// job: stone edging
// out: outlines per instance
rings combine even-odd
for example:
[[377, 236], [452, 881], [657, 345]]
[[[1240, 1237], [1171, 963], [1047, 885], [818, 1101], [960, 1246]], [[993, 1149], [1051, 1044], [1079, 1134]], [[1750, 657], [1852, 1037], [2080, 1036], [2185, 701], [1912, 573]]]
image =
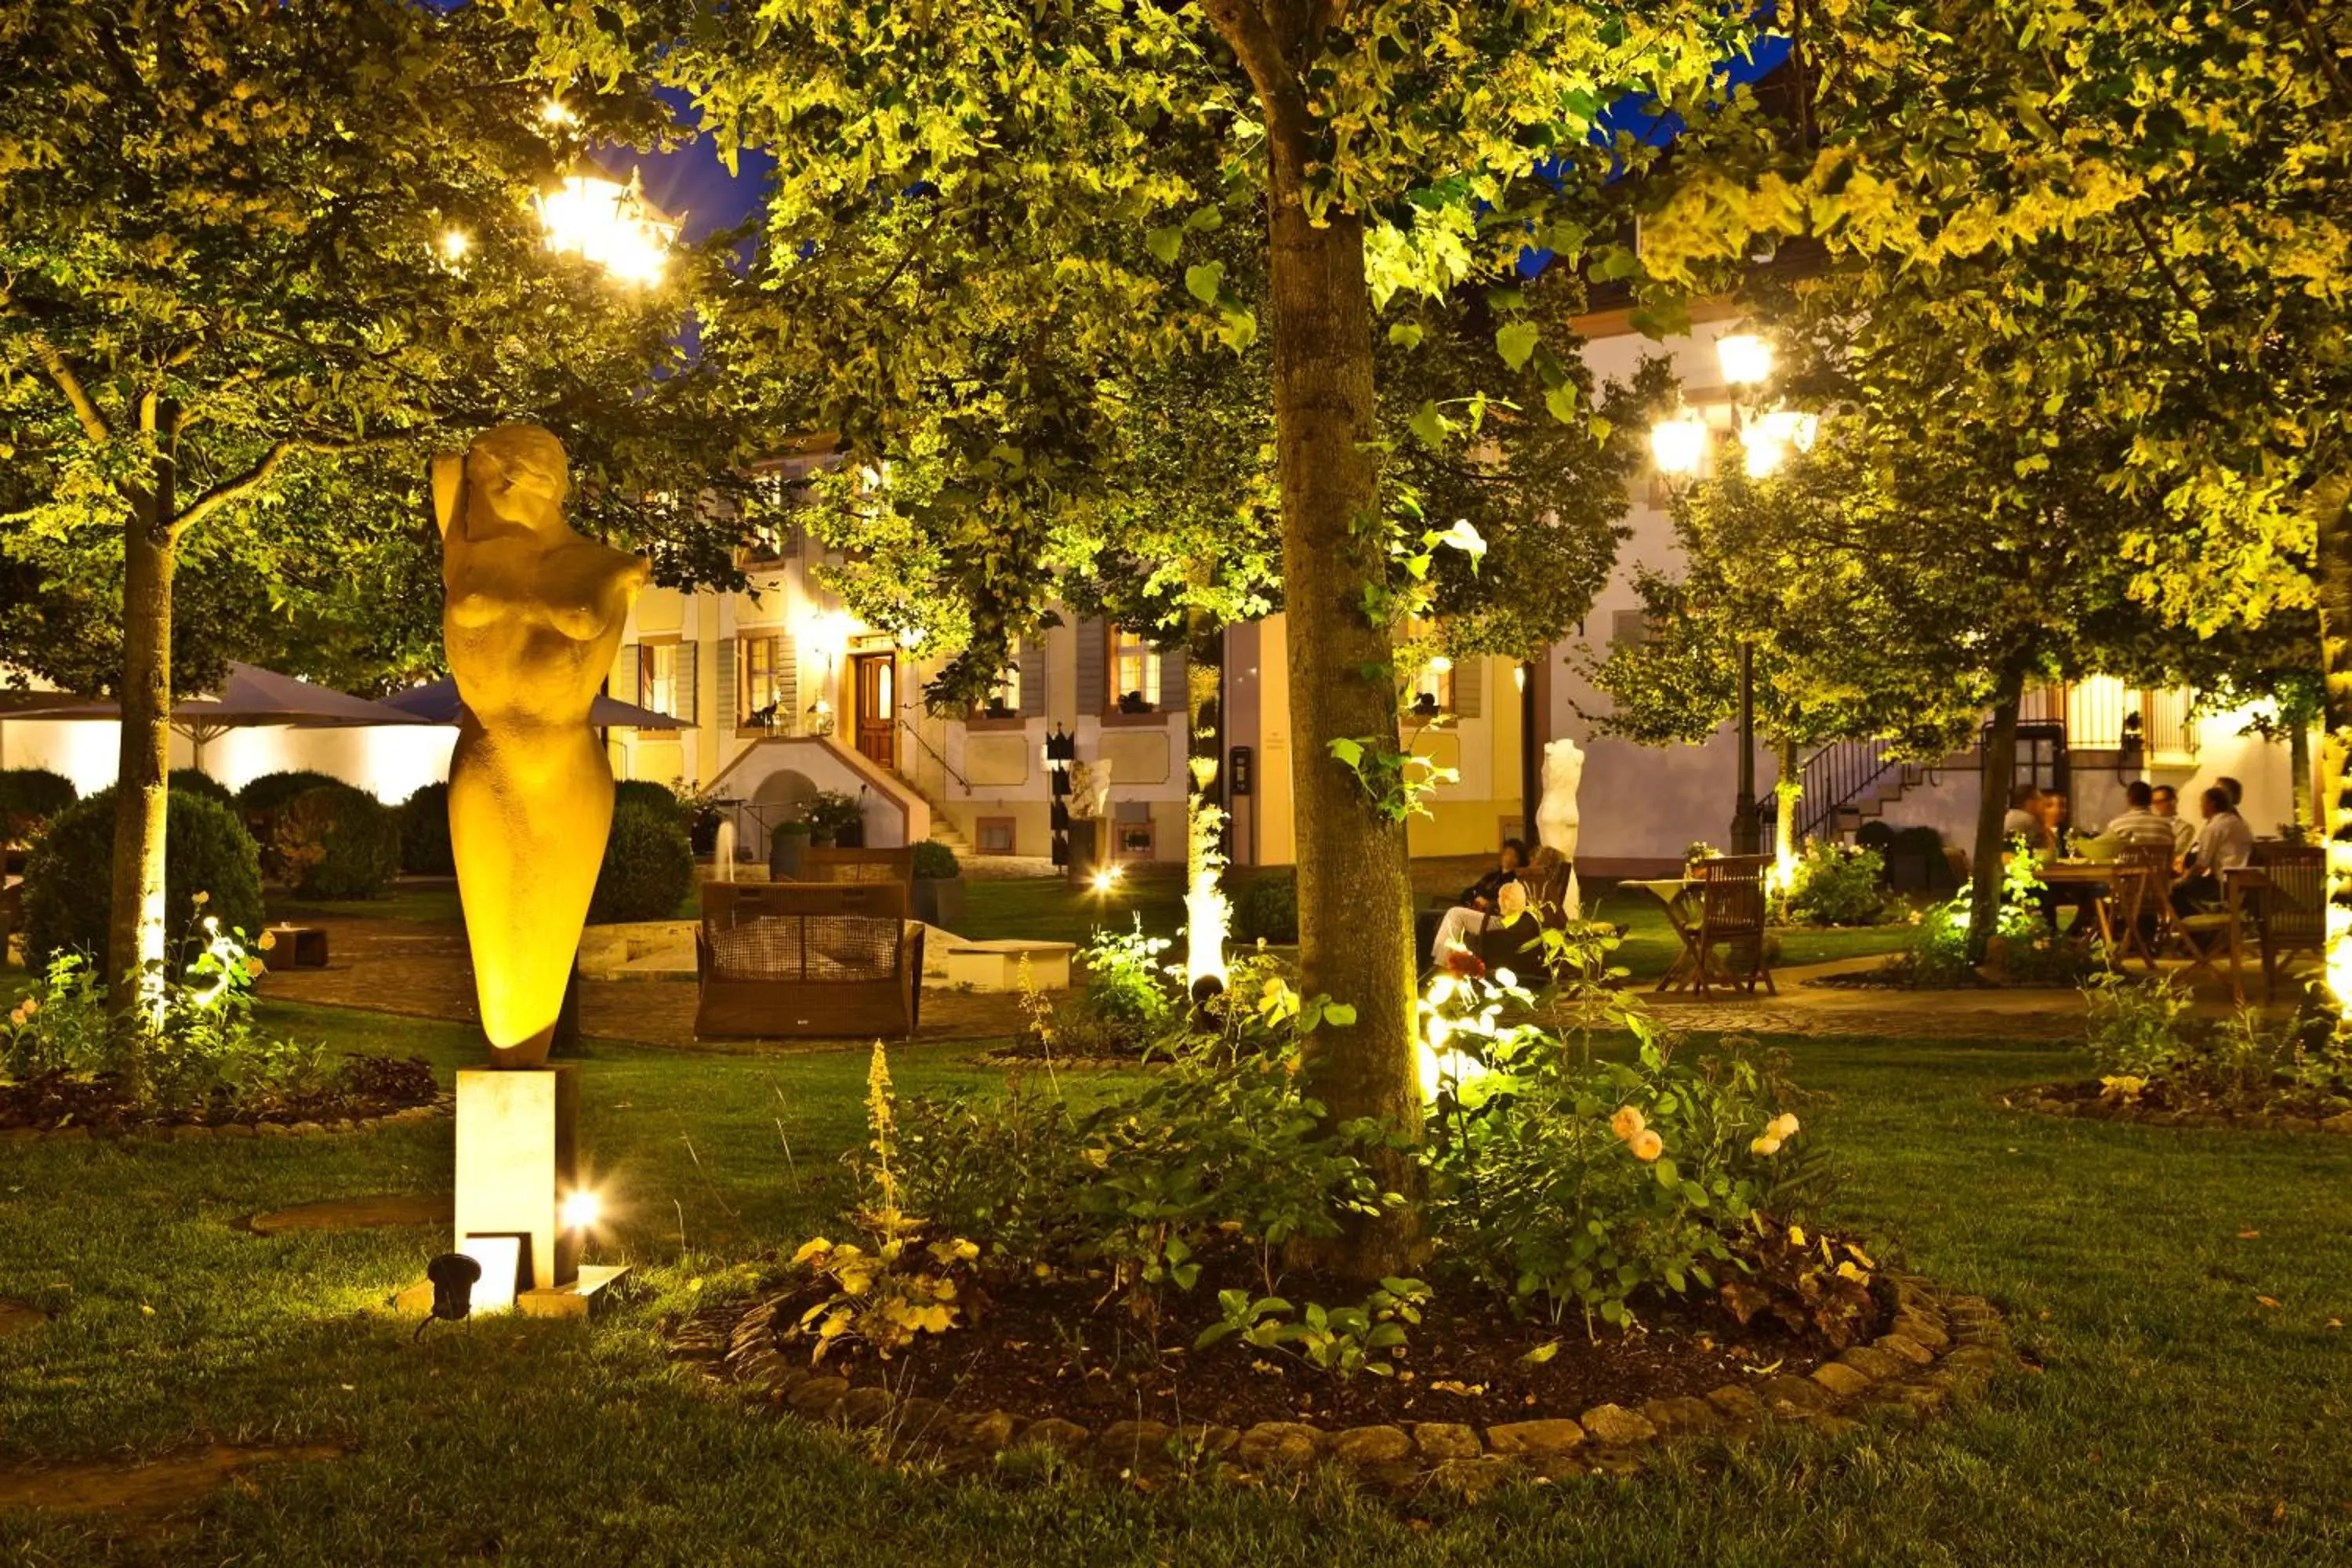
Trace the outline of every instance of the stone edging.
[[2099, 1098], [2062, 1099], [2056, 1091], [2079, 1089], [2078, 1082], [2036, 1084], [1998, 1096], [2004, 1107], [2062, 1118], [2108, 1121], [2158, 1127], [2232, 1128], [2304, 1133], [2326, 1133], [2352, 1136], [2352, 1110], [2323, 1119], [2263, 1111], [2186, 1111], [2167, 1110]]
[[1859, 1415], [1880, 1410], [1915, 1420], [2016, 1363], [2004, 1320], [1984, 1298], [1941, 1293], [1926, 1279], [1897, 1279], [1898, 1311], [1890, 1331], [1801, 1376], [1787, 1374], [1722, 1385], [1705, 1396], [1650, 1399], [1639, 1409], [1604, 1404], [1578, 1415], [1488, 1425], [1433, 1422], [1328, 1429], [1302, 1422], [1265, 1422], [1244, 1429], [1123, 1419], [1096, 1429], [1055, 1415], [1033, 1420], [1001, 1409], [979, 1414], [951, 1411], [940, 1402], [809, 1370], [772, 1343], [776, 1301], [705, 1308], [670, 1330], [672, 1356], [698, 1366], [706, 1377], [824, 1426], [876, 1430], [895, 1453], [941, 1458], [952, 1468], [974, 1468], [1018, 1448], [1052, 1449], [1123, 1478], [1155, 1479], [1188, 1471], [1239, 1481], [1331, 1459], [1354, 1467], [1365, 1479], [1400, 1491], [1429, 1486], [1474, 1496], [1513, 1476], [1629, 1475], [1654, 1461], [1661, 1444], [1698, 1436], [1742, 1438], [1773, 1419], [1835, 1434], [1853, 1430]]
[[413, 1106], [374, 1116], [338, 1119], [331, 1121], [192, 1123], [137, 1123], [100, 1127], [78, 1123], [50, 1128], [27, 1127], [0, 1128], [0, 1142], [60, 1142], [140, 1138], [174, 1142], [197, 1142], [222, 1139], [311, 1138], [344, 1134], [387, 1125], [433, 1120], [454, 1115], [454, 1096], [444, 1091], [430, 1104]]

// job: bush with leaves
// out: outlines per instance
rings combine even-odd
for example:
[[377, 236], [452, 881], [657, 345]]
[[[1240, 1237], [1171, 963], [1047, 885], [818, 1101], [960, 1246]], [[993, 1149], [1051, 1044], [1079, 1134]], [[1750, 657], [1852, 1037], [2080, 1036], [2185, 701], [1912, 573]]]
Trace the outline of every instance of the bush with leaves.
[[1086, 973], [1080, 1003], [1086, 1014], [1107, 1024], [1128, 1026], [1147, 1035], [1163, 1026], [1176, 1008], [1175, 998], [1161, 959], [1171, 944], [1168, 939], [1145, 936], [1139, 914], [1129, 931], [1096, 930], [1091, 935], [1083, 958]]
[[274, 812], [272, 841], [280, 874], [301, 897], [331, 900], [370, 899], [383, 897], [399, 870], [399, 816], [369, 793], [343, 784], [332, 783], [301, 792]]
[[947, 845], [927, 840], [915, 846], [912, 874], [919, 879], [943, 880], [957, 878], [961, 873], [961, 865], [953, 851]]
[[1808, 842], [1794, 868], [1789, 888], [1779, 897], [1777, 912], [1790, 924], [1834, 927], [1870, 925], [1880, 920], [1886, 903], [1884, 860], [1874, 850], [1818, 839]]
[[667, 807], [641, 798], [627, 798], [616, 804], [588, 915], [592, 922], [648, 921], [673, 919], [693, 888], [695, 865], [685, 817], [674, 804]]
[[2339, 1038], [2330, 1010], [2315, 1005], [2294, 1021], [2271, 1021], [2246, 1008], [2219, 1021], [2198, 1017], [2189, 992], [2162, 979], [2145, 980], [2110, 972], [2093, 976], [2084, 986], [2087, 1017], [2087, 1046], [2095, 1064], [2103, 1098], [2116, 1103], [2195, 1110], [2214, 1107], [2326, 1117], [2352, 1106], [2352, 1050]]
[[1247, 942], [1260, 942], [1286, 945], [1298, 942], [1298, 917], [1296, 874], [1291, 870], [1276, 868], [1261, 870], [1242, 883], [1234, 894], [1232, 921], [1233, 934], [1237, 941]]
[[270, 817], [299, 796], [316, 789], [342, 785], [345, 782], [331, 774], [315, 770], [281, 770], [255, 776], [236, 792], [234, 804], [248, 817]]
[[48, 769], [29, 767], [0, 770], [0, 846], [32, 842], [47, 822], [73, 805], [79, 795], [71, 780]]
[[616, 810], [622, 804], [632, 802], [677, 815], [682, 822], [688, 819], [688, 810], [675, 791], [657, 782], [646, 780], [621, 780], [614, 783], [614, 795]]
[[408, 875], [444, 877], [454, 875], [455, 868], [448, 819], [448, 785], [441, 781], [421, 785], [400, 806], [400, 868]]
[[[25, 955], [27, 968], [43, 971], [58, 952], [75, 952], [100, 960], [106, 952], [111, 888], [110, 871], [115, 820], [113, 789], [97, 792], [58, 815], [27, 859], [25, 876]], [[167, 799], [166, 907], [186, 910], [198, 892], [208, 895], [211, 909], [226, 926], [257, 931], [266, 918], [257, 847], [232, 807], [211, 795], [173, 789]], [[194, 943], [192, 933], [183, 932], [179, 948], [183, 961]]]
[[226, 786], [198, 767], [171, 769], [166, 778], [169, 790], [202, 795], [223, 805], [235, 805], [235, 797]]

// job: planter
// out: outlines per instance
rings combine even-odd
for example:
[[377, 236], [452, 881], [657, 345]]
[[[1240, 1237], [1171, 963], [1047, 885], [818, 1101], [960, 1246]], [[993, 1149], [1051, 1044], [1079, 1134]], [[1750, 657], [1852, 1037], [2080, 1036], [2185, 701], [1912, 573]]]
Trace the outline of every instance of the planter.
[[960, 876], [952, 878], [919, 878], [913, 881], [913, 917], [935, 927], [949, 928], [962, 916], [964, 906], [964, 879]]
[[806, 831], [780, 827], [772, 832], [769, 843], [769, 868], [772, 880], [793, 880], [799, 879], [805, 852], [813, 837]]
[[843, 825], [836, 831], [835, 841], [839, 847], [865, 847], [865, 830], [862, 819], [856, 822]]
[[1105, 858], [1108, 822], [1101, 818], [1073, 818], [1068, 826], [1067, 876], [1073, 883], [1083, 884], [1089, 881]]

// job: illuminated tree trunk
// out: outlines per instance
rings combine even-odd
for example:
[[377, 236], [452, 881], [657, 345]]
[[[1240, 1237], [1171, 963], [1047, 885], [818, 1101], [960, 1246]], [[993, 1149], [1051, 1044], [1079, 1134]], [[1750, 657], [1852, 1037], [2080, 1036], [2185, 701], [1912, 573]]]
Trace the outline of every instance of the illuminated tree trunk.
[[164, 952], [165, 845], [171, 696], [170, 649], [173, 582], [177, 560], [173, 532], [173, 478], [169, 457], [161, 457], [145, 485], [133, 492], [125, 534], [123, 661], [119, 690], [121, 722], [107, 962], [110, 997], [119, 1011], [156, 992]]
[[[1282, 526], [1302, 993], [1354, 1007], [1351, 1024], [1326, 1024], [1307, 1037], [1306, 1081], [1334, 1125], [1370, 1117], [1416, 1137], [1422, 1121], [1415, 1046], [1412, 896], [1404, 823], [1376, 811], [1355, 773], [1328, 754], [1333, 739], [1356, 738], [1369, 747], [1396, 747], [1398, 724], [1390, 626], [1365, 611], [1365, 587], [1385, 581], [1387, 562], [1372, 447], [1377, 438], [1370, 295], [1360, 219], [1336, 211], [1311, 222], [1304, 201], [1318, 142], [1300, 71], [1316, 48], [1319, 7], [1260, 7], [1257, 0], [1204, 0], [1204, 7], [1249, 74], [1266, 119], [1274, 384]], [[1407, 1202], [1318, 1251], [1311, 1261], [1356, 1279], [1371, 1280], [1413, 1265], [1418, 1249], [1418, 1207]], [[1377, 1173], [1385, 1187], [1411, 1197], [1416, 1190], [1412, 1162], [1386, 1153]]]
[[1990, 733], [1985, 740], [1979, 817], [1971, 868], [1971, 896], [1967, 949], [1971, 962], [1981, 962], [1998, 924], [2003, 881], [2001, 858], [2005, 838], [2002, 829], [2015, 769], [2016, 743], [2023, 682], [2022, 672], [2009, 671], [2000, 676]]
[[2325, 487], [2315, 500], [2317, 527], [2318, 591], [2325, 731], [2320, 759], [2320, 825], [2325, 830], [2328, 895], [2326, 965], [2328, 986], [2340, 1009], [2352, 995], [2352, 481], [2337, 480]]
[[1230, 903], [1221, 884], [1225, 859], [1222, 837], [1225, 815], [1216, 801], [1215, 788], [1221, 763], [1222, 716], [1220, 700], [1223, 641], [1218, 626], [1205, 611], [1194, 607], [1187, 613], [1186, 706], [1188, 768], [1187, 864], [1186, 902], [1187, 981], [1197, 1001], [1223, 987]]
[[1802, 783], [1798, 765], [1797, 743], [1785, 735], [1777, 741], [1775, 874], [1782, 889], [1792, 885], [1799, 852], [1797, 815], [1802, 796]]
[[2291, 805], [2292, 820], [2297, 827], [2308, 833], [2315, 826], [2313, 791], [2313, 775], [2309, 726], [2299, 718], [2290, 723], [2288, 733], [2291, 773]]

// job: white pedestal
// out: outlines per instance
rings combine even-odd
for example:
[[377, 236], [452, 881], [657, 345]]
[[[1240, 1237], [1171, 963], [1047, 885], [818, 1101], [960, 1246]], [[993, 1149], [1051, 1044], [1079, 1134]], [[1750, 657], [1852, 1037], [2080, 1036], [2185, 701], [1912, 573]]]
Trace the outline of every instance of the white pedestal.
[[947, 981], [952, 985], [966, 985], [982, 992], [1009, 992], [1018, 989], [1023, 958], [1028, 959], [1031, 984], [1040, 991], [1066, 991], [1070, 985], [1070, 960], [1076, 945], [1068, 942], [1000, 940], [959, 942], [948, 946], [946, 956]]
[[[570, 1285], [577, 1279], [581, 1236], [560, 1224], [560, 1205], [577, 1184], [577, 1067], [562, 1063], [550, 1068], [506, 1071], [470, 1068], [457, 1073], [456, 1100], [456, 1237], [457, 1250], [467, 1250], [468, 1237], [518, 1236], [526, 1239], [523, 1289], [552, 1289]], [[485, 1279], [477, 1298], [499, 1302], [508, 1292]]]

